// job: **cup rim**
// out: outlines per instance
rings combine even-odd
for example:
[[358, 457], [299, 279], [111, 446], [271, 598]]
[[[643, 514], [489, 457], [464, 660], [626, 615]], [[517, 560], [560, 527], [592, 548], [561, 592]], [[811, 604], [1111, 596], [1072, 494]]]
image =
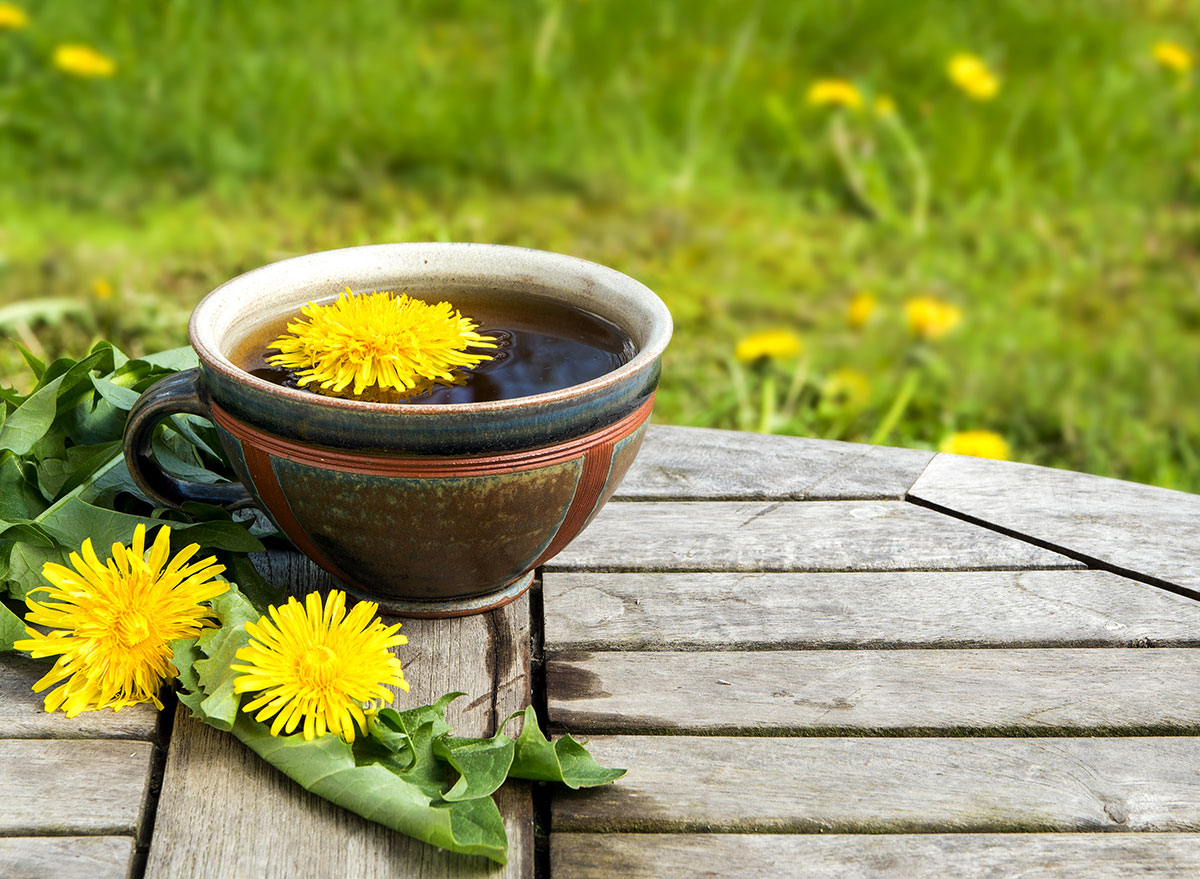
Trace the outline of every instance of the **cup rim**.
[[[197, 304], [189, 321], [189, 340], [203, 364], [233, 381], [300, 403], [348, 412], [425, 417], [444, 416], [452, 412], [482, 414], [552, 404], [616, 386], [652, 366], [662, 354], [672, 334], [673, 324], [669, 309], [653, 291], [631, 277], [599, 263], [549, 251], [505, 245], [462, 242], [405, 242], [359, 246], [322, 251], [270, 263], [243, 273], [216, 287]], [[550, 276], [557, 271], [638, 301], [650, 323], [645, 342], [627, 363], [594, 379], [549, 392], [494, 401], [431, 404], [381, 403], [321, 395], [268, 382], [236, 366], [222, 350], [209, 321], [230, 295], [253, 293], [256, 287], [276, 285], [299, 272], [328, 274], [335, 266], [345, 267], [349, 284], [354, 281], [349, 268], [357, 263], [408, 257], [414, 259], [457, 257], [463, 259], [462, 269], [469, 268], [470, 251], [496, 263], [508, 259], [525, 271]]]

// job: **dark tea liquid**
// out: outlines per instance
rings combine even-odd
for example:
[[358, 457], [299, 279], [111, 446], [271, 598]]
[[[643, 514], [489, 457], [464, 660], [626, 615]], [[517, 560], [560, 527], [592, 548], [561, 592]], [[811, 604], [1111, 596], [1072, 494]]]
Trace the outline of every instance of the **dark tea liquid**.
[[[349, 386], [337, 397], [419, 405], [496, 401], [544, 393], [570, 387], [604, 375], [629, 361], [636, 354], [631, 338], [614, 324], [590, 312], [542, 299], [488, 301], [457, 293], [445, 297], [465, 316], [479, 324], [478, 333], [496, 338], [497, 349], [468, 348], [469, 352], [492, 354], [493, 358], [467, 370], [460, 370], [462, 385], [448, 386], [439, 384], [422, 394], [405, 396], [372, 388], [355, 398]], [[231, 358], [235, 364], [252, 375], [283, 386], [300, 388], [295, 371], [268, 364], [267, 359], [278, 352], [266, 346], [285, 333], [287, 323], [303, 318], [299, 313], [264, 325], [238, 346]], [[302, 389], [311, 391], [318, 386], [315, 381]], [[430, 302], [442, 301], [435, 297], [423, 297]]]

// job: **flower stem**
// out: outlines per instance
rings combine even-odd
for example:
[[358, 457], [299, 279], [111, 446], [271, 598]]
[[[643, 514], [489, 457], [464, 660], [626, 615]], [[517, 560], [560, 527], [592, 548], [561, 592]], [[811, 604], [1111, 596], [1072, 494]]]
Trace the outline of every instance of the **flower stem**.
[[919, 383], [919, 376], [916, 369], [910, 367], [905, 376], [900, 389], [880, 424], [870, 439], [870, 443], [874, 445], [882, 444], [892, 432], [906, 409]]
[[772, 423], [774, 419], [776, 390], [773, 376], [768, 375], [764, 379], [762, 386], [760, 416], [758, 432], [768, 434], [772, 433]]

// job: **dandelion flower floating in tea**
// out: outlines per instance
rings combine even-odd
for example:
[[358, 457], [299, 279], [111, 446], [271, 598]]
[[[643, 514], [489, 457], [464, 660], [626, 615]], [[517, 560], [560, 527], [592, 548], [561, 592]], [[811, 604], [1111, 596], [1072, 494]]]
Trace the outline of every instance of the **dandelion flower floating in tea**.
[[242, 707], [261, 722], [274, 718], [270, 728], [271, 735], [291, 734], [303, 720], [302, 732], [307, 741], [331, 731], [351, 743], [355, 737], [355, 726], [366, 731], [368, 714], [379, 703], [391, 703], [393, 696], [387, 685], [409, 690], [400, 662], [389, 649], [407, 643], [407, 637], [398, 634], [399, 624], [387, 628], [376, 616], [377, 604], [362, 600], [347, 615], [344, 592], [332, 591], [324, 604], [319, 593], [309, 593], [303, 606], [292, 597], [285, 606], [268, 608], [270, 618], [263, 617], [256, 623], [246, 622], [246, 631], [252, 636], [249, 645], [238, 650], [235, 657], [243, 663], [230, 666], [240, 674], [234, 682], [235, 693], [258, 692], [257, 696]]
[[102, 564], [88, 539], [70, 559], [75, 570], [50, 562], [43, 567], [43, 575], [53, 586], [34, 589], [27, 598], [28, 622], [52, 628], [46, 635], [27, 627], [28, 638], [13, 645], [37, 658], [58, 656], [53, 668], [32, 687], [35, 692], [63, 683], [45, 697], [46, 711], [62, 708], [69, 718], [88, 710], [151, 702], [161, 709], [158, 692], [163, 682], [179, 674], [172, 663], [171, 641], [196, 636], [204, 628], [215, 624], [205, 602], [228, 591], [226, 582], [214, 579], [225, 569], [212, 557], [188, 564], [200, 547], [193, 543], [170, 559], [170, 527], [161, 526], [148, 553], [145, 548], [145, 525], [138, 525], [131, 545], [113, 544], [111, 559]]
[[448, 302], [431, 303], [387, 291], [355, 296], [348, 289], [336, 302], [324, 306], [310, 302], [302, 310], [303, 319], [288, 324], [287, 333], [268, 346], [281, 352], [268, 358], [270, 364], [296, 370], [300, 386], [318, 382], [320, 389], [339, 393], [351, 386], [356, 397], [372, 387], [406, 393], [427, 388], [431, 382], [453, 383], [461, 376], [461, 372], [493, 357], [489, 354], [467, 349], [496, 348], [495, 339], [478, 333], [476, 323], [462, 315]]

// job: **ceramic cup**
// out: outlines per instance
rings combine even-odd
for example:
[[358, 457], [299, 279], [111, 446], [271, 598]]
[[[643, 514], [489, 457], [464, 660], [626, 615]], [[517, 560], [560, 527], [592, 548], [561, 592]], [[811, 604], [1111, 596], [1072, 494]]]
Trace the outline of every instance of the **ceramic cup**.
[[[512, 600], [528, 588], [535, 568], [554, 556], [584, 528], [613, 493], [637, 453], [654, 398], [662, 354], [673, 329], [670, 314], [660, 299], [642, 284], [609, 268], [568, 256], [513, 247], [475, 244], [414, 243], [357, 247], [294, 258], [247, 272], [211, 292], [193, 312], [188, 333], [200, 367], [168, 377], [148, 390], [129, 414], [124, 451], [134, 480], [150, 498], [171, 508], [193, 501], [262, 509], [297, 548], [355, 592], [402, 616], [456, 616], [488, 610]], [[630, 336], [637, 352], [629, 362], [593, 380], [549, 393], [492, 402], [433, 405], [384, 404], [329, 397], [273, 384], [239, 369], [229, 357], [262, 324], [296, 313], [307, 301], [332, 301], [347, 286], [355, 293], [389, 289], [437, 302], [467, 291], [474, 297], [538, 297], [583, 309], [615, 323]], [[212, 486], [183, 481], [157, 467], [150, 447], [156, 423], [177, 412], [201, 415], [214, 423], [241, 483]]]

